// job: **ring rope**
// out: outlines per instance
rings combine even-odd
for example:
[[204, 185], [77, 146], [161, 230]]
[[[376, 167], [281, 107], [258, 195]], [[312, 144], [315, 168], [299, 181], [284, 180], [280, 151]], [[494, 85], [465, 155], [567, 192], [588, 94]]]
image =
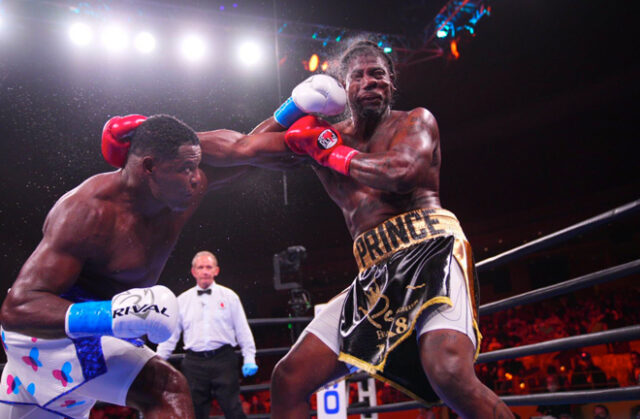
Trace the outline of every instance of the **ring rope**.
[[590, 346], [613, 342], [640, 339], [640, 325], [634, 325], [605, 331], [562, 338], [511, 348], [502, 349], [483, 353], [478, 356], [477, 363], [487, 363], [505, 359], [509, 359], [538, 354], [578, 348], [585, 346]]
[[[622, 401], [635, 401], [640, 399], [640, 386], [632, 386], [630, 387], [596, 390], [586, 390], [517, 395], [504, 396], [500, 398], [509, 406], [546, 405], [575, 404], [588, 403], [598, 403]], [[426, 407], [422, 404], [414, 401], [408, 401], [368, 407], [352, 407], [347, 409], [347, 415], [357, 414], [390, 412], [423, 408]], [[270, 414], [254, 414], [246, 416], [250, 419], [256, 419], [269, 418]], [[309, 415], [314, 415], [317, 413], [313, 411]], [[214, 418], [222, 418], [222, 416], [217, 416]]]
[[636, 260], [582, 276], [545, 287], [540, 288], [500, 300], [479, 306], [479, 315], [485, 315], [522, 305], [535, 302], [599, 284], [628, 276], [640, 272], [640, 258]]
[[593, 229], [601, 225], [632, 213], [640, 209], [640, 199], [613, 209], [563, 229], [537, 239], [530, 242], [481, 261], [476, 264], [476, 269], [479, 271], [486, 270], [506, 263], [517, 258], [562, 242], [567, 240], [579, 234]]

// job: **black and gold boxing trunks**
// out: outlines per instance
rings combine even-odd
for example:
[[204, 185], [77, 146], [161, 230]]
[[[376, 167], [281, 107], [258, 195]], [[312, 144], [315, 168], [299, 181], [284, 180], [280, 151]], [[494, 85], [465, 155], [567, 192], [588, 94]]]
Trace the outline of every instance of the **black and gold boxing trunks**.
[[440, 401], [422, 370], [415, 334], [416, 321], [422, 313], [428, 314], [444, 304], [453, 306], [450, 296], [450, 263], [458, 263], [465, 277], [472, 308], [477, 347], [480, 348], [481, 337], [478, 327], [478, 289], [475, 269], [470, 246], [455, 215], [445, 209], [431, 208], [414, 210], [391, 218], [356, 238], [354, 244], [354, 254], [359, 267], [359, 274], [347, 291], [340, 322], [340, 360], [364, 370], [375, 377], [392, 385], [415, 399], [430, 404]]

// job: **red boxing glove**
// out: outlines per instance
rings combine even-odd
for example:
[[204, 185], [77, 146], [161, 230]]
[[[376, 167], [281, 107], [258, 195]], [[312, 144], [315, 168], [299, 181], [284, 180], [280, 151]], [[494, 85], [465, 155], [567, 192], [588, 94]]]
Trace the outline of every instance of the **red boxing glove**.
[[312, 115], [307, 115], [297, 120], [287, 131], [285, 135], [285, 141], [287, 145], [294, 153], [301, 154], [306, 154], [313, 158], [320, 164], [345, 175], [349, 175], [349, 167], [352, 158], [360, 152], [342, 144], [342, 139], [339, 133], [327, 122]]
[[129, 138], [132, 136], [138, 126], [147, 119], [145, 116], [133, 114], [122, 117], [118, 116], [113, 117], [107, 121], [103, 129], [102, 136], [102, 144], [101, 148], [104, 159], [113, 166], [120, 168], [124, 167], [130, 146]]

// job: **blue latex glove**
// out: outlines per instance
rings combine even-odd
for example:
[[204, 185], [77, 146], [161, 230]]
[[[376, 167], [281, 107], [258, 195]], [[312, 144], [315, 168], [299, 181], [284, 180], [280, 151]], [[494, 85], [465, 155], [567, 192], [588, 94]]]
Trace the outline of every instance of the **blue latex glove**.
[[258, 368], [257, 364], [253, 363], [245, 363], [242, 367], [242, 373], [244, 377], [252, 376], [253, 375], [257, 373], [258, 369]]

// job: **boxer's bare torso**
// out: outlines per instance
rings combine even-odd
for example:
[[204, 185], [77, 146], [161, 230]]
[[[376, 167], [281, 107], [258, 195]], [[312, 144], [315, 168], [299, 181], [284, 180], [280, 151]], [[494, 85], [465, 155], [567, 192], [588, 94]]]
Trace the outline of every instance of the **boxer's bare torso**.
[[[129, 289], [155, 285], [184, 225], [197, 208], [207, 192], [224, 185], [246, 171], [246, 167], [217, 168], [207, 165], [199, 166], [202, 155], [200, 146], [183, 145], [175, 159], [158, 163], [152, 181], [142, 179], [151, 177], [141, 172], [143, 164], [137, 165], [138, 171], [126, 169], [93, 176], [65, 195], [54, 205], [46, 219], [41, 242], [23, 266], [2, 306], [1, 317], [3, 329], [41, 338], [65, 338], [65, 314], [71, 301], [58, 297], [76, 286], [96, 299], [110, 300], [113, 295]], [[208, 142], [227, 136], [242, 137], [239, 133], [223, 131], [199, 134], [204, 148]], [[248, 163], [259, 158], [248, 158], [243, 161]]]
[[114, 295], [127, 289], [152, 286], [156, 283], [183, 226], [198, 206], [208, 187], [208, 177], [198, 166], [200, 159], [200, 146], [183, 146], [180, 155], [170, 163], [163, 162], [163, 178], [154, 183], [156, 190], [153, 194], [147, 185], [141, 185], [138, 174], [123, 170], [95, 175], [65, 195], [53, 206], [44, 224], [42, 240], [22, 268], [3, 305], [2, 320], [3, 328], [32, 336], [46, 338], [65, 338], [64, 317], [70, 301], [57, 297], [76, 285], [94, 298], [108, 300]]
[[[368, 138], [357, 131], [351, 118], [336, 125], [337, 130], [343, 135], [344, 144], [363, 152], [374, 155], [387, 152], [400, 144], [404, 145], [397, 153], [405, 153], [412, 157], [421, 175], [403, 180], [388, 178], [382, 189], [372, 187], [357, 181], [359, 170], [362, 174], [369, 168], [385, 172], [390, 175], [402, 168], [395, 167], [393, 159], [386, 158], [357, 162], [357, 157], [352, 162], [350, 177], [341, 175], [330, 169], [319, 166], [313, 166], [330, 197], [341, 209], [350, 232], [354, 238], [358, 235], [391, 217], [417, 208], [440, 207], [439, 192], [440, 149], [435, 120], [429, 112], [423, 109], [416, 109], [410, 112], [392, 111], [377, 124]], [[411, 149], [411, 143], [416, 141], [429, 142], [429, 149], [424, 151]]]
[[[85, 257], [76, 285], [99, 299], [109, 299], [112, 295], [133, 287], [149, 287], [156, 283], [163, 268], [184, 224], [196, 209], [203, 195], [206, 181], [200, 183], [187, 209], [183, 211], [176, 211], [166, 208], [146, 214], [135, 207], [130, 194], [124, 191], [118, 180], [118, 172], [95, 175], [61, 199], [52, 210], [45, 223], [44, 232], [46, 237], [50, 227], [61, 236], [52, 239], [67, 242]], [[70, 219], [79, 228], [71, 231], [54, 227], [60, 222], [60, 218]], [[72, 237], [65, 237], [70, 233], [74, 233]]]

